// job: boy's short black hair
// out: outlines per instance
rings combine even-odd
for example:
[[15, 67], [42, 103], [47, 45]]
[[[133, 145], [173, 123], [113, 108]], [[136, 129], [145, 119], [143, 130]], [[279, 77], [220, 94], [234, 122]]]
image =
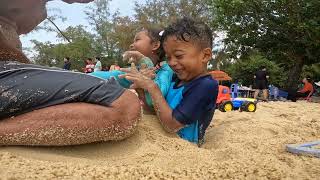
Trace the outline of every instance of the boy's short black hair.
[[65, 57], [65, 60], [66, 58], [69, 62], [70, 58], [71, 57]]
[[184, 18], [178, 20], [174, 23], [173, 23], [166, 28], [165, 28], [164, 32], [162, 36], [163, 41], [164, 41], [170, 36], [174, 36], [178, 38], [178, 40], [182, 40], [186, 42], [196, 43], [196, 45], [198, 45], [202, 48], [210, 48], [212, 49], [213, 38], [213, 34], [211, 30], [208, 25], [203, 22], [199, 21], [195, 21], [194, 19], [188, 17], [184, 17]]
[[100, 60], [100, 57], [95, 57], [95, 59]]

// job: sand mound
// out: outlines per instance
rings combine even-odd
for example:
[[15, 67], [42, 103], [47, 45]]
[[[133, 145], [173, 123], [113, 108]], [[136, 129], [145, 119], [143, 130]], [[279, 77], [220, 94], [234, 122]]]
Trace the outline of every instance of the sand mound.
[[224, 113], [216, 111], [214, 119], [207, 132], [206, 143], [200, 148], [163, 131], [155, 116], [145, 115], [139, 125], [136, 133], [131, 137], [123, 141], [91, 144], [78, 146], [49, 148], [41, 147], [0, 147], [0, 177], [5, 178], [31, 179], [35, 178], [46, 179], [52, 178], [61, 179], [94, 179], [117, 179], [146, 179], [150, 178], [157, 179], [161, 178], [168, 179], [211, 179], [215, 178], [242, 179], [278, 179], [282, 178], [297, 179], [315, 179], [320, 176], [320, 159], [290, 154], [285, 151], [285, 144], [294, 143], [302, 143], [320, 139], [320, 104], [303, 102], [294, 103], [282, 102], [258, 103], [258, 109], [255, 113], [235, 112]]

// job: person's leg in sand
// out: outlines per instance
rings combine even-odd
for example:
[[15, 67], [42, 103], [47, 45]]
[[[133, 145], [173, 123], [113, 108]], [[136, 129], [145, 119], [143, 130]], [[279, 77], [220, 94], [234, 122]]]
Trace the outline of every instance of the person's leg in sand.
[[[14, 48], [6, 46], [6, 43], [0, 42], [0, 55], [6, 55], [0, 57], [0, 79], [0, 103], [0, 145], [70, 145], [87, 143], [99, 141], [122, 139], [131, 135], [137, 122], [140, 117], [141, 108], [137, 96], [131, 92], [125, 90], [116, 83], [109, 82], [90, 76], [84, 74], [42, 69], [38, 66], [22, 64], [15, 62], [9, 62], [5, 60], [13, 60], [22, 61], [21, 57], [26, 58], [21, 52]], [[91, 82], [85, 86], [77, 86], [84, 82]], [[113, 91], [117, 91], [116, 95], [111, 95]], [[89, 102], [87, 103], [78, 103], [80, 102]]]
[[[125, 92], [108, 107], [85, 103], [72, 103], [53, 106], [37, 110], [17, 116], [13, 118], [7, 118], [0, 121], [0, 145], [53, 145], [57, 146], [82, 144], [100, 141], [119, 140], [123, 139], [131, 135], [134, 131], [139, 118], [140, 118], [140, 106], [136, 95], [126, 90]], [[127, 102], [131, 102], [129, 107]]]
[[268, 101], [268, 89], [263, 89], [263, 99], [264, 101]]
[[263, 95], [263, 96], [261, 100], [266, 101], [268, 100], [268, 89], [266, 81], [262, 80], [256, 80], [255, 84], [255, 88], [254, 99], [258, 99], [260, 92], [261, 90]]
[[[137, 122], [140, 117], [140, 108], [137, 96], [119, 86], [114, 80], [104, 81], [94, 77], [83, 74], [63, 72], [51, 71], [40, 69], [23, 69], [30, 72], [24, 72], [20, 68], [19, 70], [5, 71], [0, 72], [1, 79], [0, 86], [1, 96], [0, 131], [0, 145], [68, 145], [88, 143], [97, 141], [101, 141], [122, 139], [131, 135]], [[65, 83], [56, 80], [58, 76], [64, 76]], [[79, 85], [78, 81], [87, 82], [86, 86]], [[70, 103], [72, 102], [89, 102], [87, 103]]]

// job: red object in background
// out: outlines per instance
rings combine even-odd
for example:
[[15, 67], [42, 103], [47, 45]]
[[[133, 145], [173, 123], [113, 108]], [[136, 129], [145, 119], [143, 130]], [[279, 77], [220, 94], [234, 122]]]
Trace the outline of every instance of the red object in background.
[[224, 101], [230, 101], [231, 99], [230, 92], [230, 88], [226, 86], [219, 85], [218, 97], [217, 98], [216, 104], [219, 104]]
[[213, 71], [209, 72], [209, 73], [215, 80], [220, 81], [228, 81], [233, 79], [228, 75], [228, 74], [223, 71], [217, 70]]
[[92, 62], [91, 64], [87, 64], [85, 68], [84, 67], [84, 72], [87, 73], [92, 73], [94, 70], [94, 66], [95, 66]]

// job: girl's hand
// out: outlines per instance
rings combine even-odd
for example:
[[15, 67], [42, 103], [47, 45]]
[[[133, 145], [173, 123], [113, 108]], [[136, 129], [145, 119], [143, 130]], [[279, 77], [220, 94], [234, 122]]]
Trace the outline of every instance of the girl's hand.
[[153, 80], [149, 77], [148, 77], [137, 70], [134, 63], [131, 63], [131, 68], [121, 68], [120, 70], [124, 72], [126, 72], [127, 73], [119, 76], [121, 78], [125, 78], [133, 82], [133, 83], [130, 87], [130, 88], [135, 89], [141, 88], [142, 89], [148, 90], [148, 88], [154, 84]]
[[123, 61], [130, 63], [138, 63], [141, 59], [145, 57], [143, 54], [138, 51], [126, 51], [123, 55]]

